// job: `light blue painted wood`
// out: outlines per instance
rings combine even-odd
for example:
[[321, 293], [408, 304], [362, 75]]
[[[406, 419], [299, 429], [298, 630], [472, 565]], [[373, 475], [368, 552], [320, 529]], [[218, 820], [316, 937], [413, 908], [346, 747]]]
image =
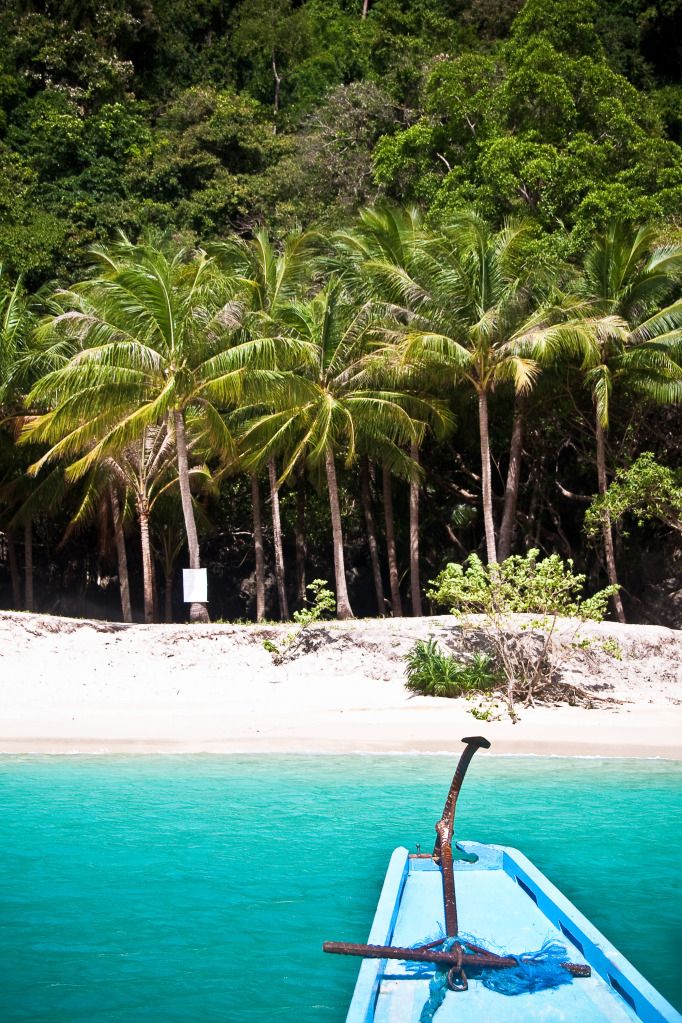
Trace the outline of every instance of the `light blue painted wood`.
[[[550, 991], [510, 997], [489, 991], [473, 978], [466, 993], [449, 993], [437, 1014], [436, 1023], [636, 1023], [682, 1023], [682, 1018], [543, 875], [518, 850], [463, 842], [463, 848], [480, 856], [476, 864], [456, 862], [456, 888], [460, 931], [495, 951], [517, 953], [537, 950], [546, 939], [560, 940], [568, 947], [574, 962], [590, 962], [594, 975]], [[441, 872], [430, 858], [411, 858], [403, 848], [393, 853], [368, 942], [408, 946], [432, 940], [444, 933]], [[417, 1023], [428, 994], [428, 977], [419, 974], [414, 965], [391, 960], [363, 962], [346, 1023]]]
[[586, 959], [605, 981], [631, 1005], [642, 1023], [682, 1023], [682, 1015], [675, 1010], [632, 965], [549, 880], [519, 850], [503, 848], [503, 869], [513, 878], [522, 880], [536, 897], [539, 909], [562, 931], [569, 947], [581, 946]]
[[[385, 878], [367, 943], [385, 945], [393, 943], [393, 931], [400, 908], [403, 889], [409, 868], [408, 849], [399, 846], [393, 852]], [[363, 960], [359, 973], [347, 1017], [346, 1023], [373, 1023], [375, 1005], [379, 984], [386, 965], [386, 960]]]

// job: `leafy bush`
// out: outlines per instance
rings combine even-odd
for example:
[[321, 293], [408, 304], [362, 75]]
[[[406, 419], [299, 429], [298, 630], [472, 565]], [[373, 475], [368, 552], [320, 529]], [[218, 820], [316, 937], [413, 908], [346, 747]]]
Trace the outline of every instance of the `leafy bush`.
[[615, 479], [607, 489], [605, 494], [595, 498], [585, 515], [584, 526], [587, 536], [596, 536], [604, 524], [605, 515], [609, 515], [612, 522], [619, 522], [627, 515], [633, 516], [638, 526], [652, 520], [659, 520], [678, 532], [682, 532], [682, 469], [672, 470], [658, 463], [652, 452], [643, 452], [629, 468], [617, 470]]
[[[573, 618], [578, 623], [585, 620], [602, 621], [609, 599], [616, 587], [608, 587], [588, 598], [581, 596], [586, 576], [574, 573], [572, 560], [564, 563], [557, 554], [538, 561], [539, 551], [533, 548], [524, 556], [512, 556], [500, 564], [485, 566], [475, 553], [462, 564], [449, 564], [432, 583], [428, 596], [458, 616], [483, 615], [495, 665], [499, 665], [505, 682], [507, 707], [512, 720], [518, 720], [514, 705], [521, 700], [526, 708], [537, 701], [550, 702], [567, 701], [591, 706], [595, 697], [576, 684], [562, 682], [553, 651], [553, 636], [559, 616]], [[519, 629], [508, 617], [515, 613], [529, 613], [539, 616]]]
[[431, 696], [454, 697], [490, 690], [498, 680], [493, 658], [485, 653], [476, 653], [467, 661], [459, 661], [452, 657], [441, 652], [434, 638], [424, 641], [418, 640], [405, 658], [407, 665], [407, 688], [413, 692]]
[[515, 613], [537, 613], [542, 615], [575, 617], [599, 621], [603, 619], [613, 588], [608, 587], [588, 598], [581, 597], [586, 575], [573, 573], [573, 561], [564, 562], [556, 553], [539, 561], [538, 549], [531, 549], [525, 556], [515, 555], [498, 565], [486, 566], [476, 554], [472, 554], [463, 564], [451, 563], [433, 580], [428, 596], [436, 603], [446, 607], [455, 614], [480, 614], [497, 616]]
[[294, 621], [301, 626], [305, 626], [328, 616], [334, 616], [336, 609], [336, 603], [334, 594], [328, 587], [327, 579], [315, 579], [305, 588], [311, 593], [312, 599], [311, 606], [294, 612], [293, 617]]

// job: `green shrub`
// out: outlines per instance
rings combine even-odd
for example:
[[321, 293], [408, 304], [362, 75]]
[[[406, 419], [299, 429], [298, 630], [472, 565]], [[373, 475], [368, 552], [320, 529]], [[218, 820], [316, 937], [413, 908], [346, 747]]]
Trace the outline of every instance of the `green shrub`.
[[305, 588], [311, 593], [312, 601], [310, 606], [293, 613], [293, 619], [299, 625], [304, 626], [335, 614], [336, 604], [334, 593], [328, 587], [327, 579], [315, 579]]
[[499, 679], [492, 656], [485, 653], [475, 653], [470, 660], [459, 661], [453, 657], [442, 653], [434, 638], [424, 641], [418, 640], [406, 656], [407, 670], [407, 688], [413, 692], [431, 696], [454, 697], [491, 690]]
[[608, 587], [588, 598], [582, 598], [585, 575], [573, 573], [573, 561], [564, 562], [556, 553], [539, 561], [538, 549], [531, 549], [525, 556], [515, 555], [498, 565], [487, 566], [473, 553], [463, 564], [451, 563], [432, 582], [428, 595], [435, 603], [446, 607], [455, 614], [481, 614], [495, 616], [514, 613], [533, 613], [552, 616], [556, 615], [601, 621], [614, 588]]

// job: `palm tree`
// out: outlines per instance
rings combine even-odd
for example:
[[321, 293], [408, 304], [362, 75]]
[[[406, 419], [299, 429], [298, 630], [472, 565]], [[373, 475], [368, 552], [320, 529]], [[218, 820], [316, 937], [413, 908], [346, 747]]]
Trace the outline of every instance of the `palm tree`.
[[[168, 623], [173, 622], [173, 581], [177, 562], [185, 546], [185, 536], [183, 516], [176, 480], [159, 492], [155, 497], [153, 504], [154, 514], [150, 516], [152, 549], [157, 563], [161, 566], [164, 582], [164, 609], [163, 620]], [[195, 511], [199, 528], [208, 529], [209, 524], [203, 512], [201, 504], [196, 504]], [[193, 471], [202, 477], [201, 482], [210, 483], [210, 476], [203, 466]]]
[[394, 464], [402, 464], [408, 473], [414, 470], [401, 446], [422, 435], [425, 423], [414, 416], [415, 409], [432, 416], [445, 413], [439, 408], [417, 398], [377, 385], [375, 365], [368, 356], [368, 344], [374, 324], [369, 306], [359, 308], [348, 302], [339, 279], [333, 279], [309, 302], [292, 304], [284, 317], [291, 332], [307, 345], [308, 357], [297, 372], [284, 373], [273, 385], [268, 410], [257, 416], [244, 430], [244, 442], [252, 452], [252, 460], [264, 459], [281, 452], [285, 459], [282, 479], [289, 477], [301, 459], [312, 472], [324, 471], [330, 501], [338, 618], [353, 617], [346, 582], [340, 502], [335, 458], [342, 453], [346, 467], [352, 465], [358, 455], [372, 445]]
[[16, 434], [23, 421], [23, 395], [28, 379], [26, 359], [35, 322], [31, 298], [25, 293], [21, 277], [12, 286], [4, 287], [2, 264], [0, 264], [0, 426], [2, 437], [3, 466], [0, 466], [0, 521], [4, 521], [5, 534], [7, 538], [13, 597], [13, 603], [18, 607], [22, 605], [14, 532], [17, 524], [23, 526], [24, 542], [24, 609], [34, 611], [33, 576], [33, 519], [27, 514], [17, 517], [18, 509], [29, 495], [25, 475], [27, 465], [25, 453], [18, 451], [15, 444]]
[[[66, 475], [75, 480], [100, 460], [140, 440], [147, 428], [165, 423], [173, 443], [191, 568], [200, 568], [199, 544], [191, 495], [186, 424], [190, 412], [203, 439], [220, 458], [228, 456], [234, 445], [221, 410], [239, 403], [247, 372], [253, 389], [261, 373], [275, 362], [275, 349], [270, 339], [243, 335], [240, 318], [242, 310], [235, 298], [239, 283], [228, 278], [204, 252], [181, 249], [168, 253], [149, 245], [132, 245], [126, 241], [110, 250], [96, 249], [100, 272], [56, 296], [62, 309], [42, 324], [39, 334], [56, 348], [71, 345], [74, 350], [54, 369], [44, 375], [31, 390], [29, 401], [46, 405], [51, 411], [36, 419], [26, 431], [27, 438], [51, 445], [35, 467], [59, 459], [71, 462]], [[190, 620], [208, 621], [208, 611], [204, 604], [191, 604]]]
[[[176, 519], [175, 515], [168, 511], [169, 498], [178, 494], [178, 477], [174, 447], [166, 426], [150, 426], [145, 429], [141, 438], [117, 453], [106, 456], [96, 463], [87, 475], [85, 491], [70, 526], [70, 531], [95, 518], [103, 500], [108, 500], [111, 505], [115, 538], [118, 546], [122, 540], [123, 522], [129, 509], [134, 509], [139, 531], [143, 578], [144, 618], [146, 624], [155, 621], [155, 596], [152, 531], [157, 506], [162, 502], [166, 517]], [[210, 475], [204, 464], [189, 469], [192, 480], [201, 484], [210, 480]], [[126, 620], [126, 606], [122, 600], [122, 609]], [[167, 554], [169, 547], [162, 544], [162, 550]], [[123, 560], [119, 556], [119, 572]], [[157, 532], [163, 532], [159, 526]]]
[[[616, 386], [648, 396], [657, 402], [673, 402], [682, 399], [682, 299], [663, 306], [682, 276], [682, 245], [662, 244], [653, 225], [638, 227], [619, 222], [613, 222], [593, 241], [573, 290], [583, 304], [584, 323], [576, 322], [574, 327], [582, 331], [586, 345], [582, 369], [593, 401], [598, 488], [601, 497], [607, 490], [606, 439], [609, 424], [611, 397]], [[607, 571], [610, 584], [617, 587], [618, 581], [610, 515], [605, 508], [601, 522]], [[618, 620], [625, 622], [621, 597], [617, 591], [613, 599]]]
[[[312, 257], [318, 242], [318, 236], [311, 232], [294, 232], [285, 238], [280, 248], [276, 247], [266, 229], [258, 229], [250, 240], [237, 237], [213, 245], [209, 250], [230, 277], [239, 281], [244, 291], [244, 325], [253, 337], [270, 338], [280, 336], [282, 331], [281, 316], [291, 303], [301, 297], [312, 273]], [[275, 572], [281, 620], [287, 620], [289, 616], [277, 470], [275, 456], [271, 456], [267, 466], [269, 485], [275, 561]], [[258, 562], [259, 550], [257, 545], [256, 556]]]
[[123, 621], [129, 624], [133, 621], [127, 553], [125, 541], [124, 518], [117, 489], [113, 482], [109, 485], [109, 498], [117, 557], [117, 566]]
[[370, 461], [367, 456], [362, 456], [360, 465], [361, 497], [366, 528], [369, 552], [376, 598], [378, 614], [382, 618], [385, 614], [386, 609], [383, 582], [380, 563], [371, 489], [371, 474]]
[[[338, 232], [334, 237], [335, 254], [333, 261], [358, 300], [372, 300], [385, 312], [394, 312], [393, 303], [414, 299], [416, 286], [411, 276], [415, 253], [426, 236], [418, 210], [385, 206], [362, 210], [355, 228]], [[415, 473], [410, 480], [409, 515], [410, 585], [413, 615], [422, 614], [419, 560], [419, 478]], [[402, 615], [393, 515], [393, 506], [390, 474], [384, 465], [383, 480], [384, 508], [392, 611], [394, 616]], [[379, 611], [383, 615], [383, 589], [375, 550], [376, 545], [369, 493], [368, 472], [364, 469], [362, 479], [363, 501]], [[410, 455], [416, 466], [419, 462], [419, 447], [415, 439], [410, 443]], [[426, 387], [426, 380], [415, 381], [417, 389]], [[418, 287], [415, 295], [422, 297]]]
[[[356, 229], [337, 236], [342, 260], [345, 256], [354, 283], [380, 297], [401, 324], [402, 348], [406, 359], [418, 373], [436, 373], [456, 384], [469, 384], [477, 398], [480, 442], [483, 512], [488, 562], [497, 562], [492, 495], [488, 411], [489, 394], [499, 386], [511, 382], [518, 396], [530, 390], [539, 371], [539, 360], [559, 343], [556, 337], [541, 336], [542, 317], [535, 311], [537, 291], [545, 288], [544, 276], [537, 273], [532, 287], [529, 270], [524, 264], [524, 246], [530, 226], [525, 223], [510, 224], [495, 234], [483, 220], [472, 214], [461, 214], [442, 230], [428, 233], [415, 211], [385, 209], [364, 211]], [[508, 485], [516, 493], [520, 452], [520, 431], [515, 432]], [[412, 492], [413, 524], [410, 549], [415, 550], [417, 499]]]
[[401, 345], [406, 361], [449, 377], [453, 384], [468, 384], [477, 399], [484, 526], [488, 563], [498, 563], [492, 493], [489, 412], [489, 396], [500, 386], [511, 383], [516, 394], [523, 395], [533, 387], [543, 360], [560, 345], [562, 336], [549, 328], [555, 311], [538, 308], [538, 301], [524, 257], [524, 246], [529, 228], [525, 223], [511, 223], [495, 234], [478, 216], [464, 213], [434, 235], [421, 241], [411, 257], [408, 279], [402, 284], [407, 315]]

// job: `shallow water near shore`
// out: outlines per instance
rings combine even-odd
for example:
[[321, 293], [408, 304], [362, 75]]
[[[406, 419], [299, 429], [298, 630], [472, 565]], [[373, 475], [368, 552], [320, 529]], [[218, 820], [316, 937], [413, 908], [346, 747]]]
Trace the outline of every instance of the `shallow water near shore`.
[[[323, 939], [365, 941], [390, 853], [397, 844], [429, 850], [456, 759], [451, 756], [355, 756], [0, 757], [0, 839], [4, 861], [0, 879], [0, 1015], [5, 1022], [46, 1023], [238, 1021], [242, 1023], [343, 1023], [359, 962], [321, 954]], [[682, 1009], [680, 842], [682, 838], [682, 762], [492, 756], [479, 753], [471, 766], [458, 805], [456, 837], [516, 846], [532, 859], [678, 1009]]]

